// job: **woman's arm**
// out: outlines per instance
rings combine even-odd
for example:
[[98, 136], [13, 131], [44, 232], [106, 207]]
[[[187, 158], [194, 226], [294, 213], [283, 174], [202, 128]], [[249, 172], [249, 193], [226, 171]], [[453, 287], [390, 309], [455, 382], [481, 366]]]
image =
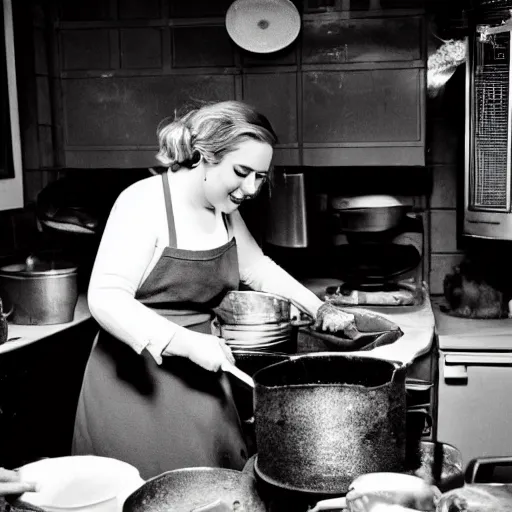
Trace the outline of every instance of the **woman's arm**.
[[237, 242], [241, 281], [256, 291], [262, 291], [279, 294], [285, 297], [315, 318], [318, 310], [324, 302], [263, 253], [246, 226], [239, 212], [235, 211], [230, 217]]
[[146, 347], [159, 363], [162, 350], [169, 343], [179, 326], [169, 321], [135, 299], [135, 293], [141, 284], [149, 265], [154, 262], [158, 233], [158, 220], [162, 201], [157, 195], [161, 189], [152, 177], [133, 185], [122, 192], [112, 209], [101, 240], [91, 276], [88, 293], [88, 302], [92, 315], [102, 327], [114, 336], [128, 344], [139, 354]]

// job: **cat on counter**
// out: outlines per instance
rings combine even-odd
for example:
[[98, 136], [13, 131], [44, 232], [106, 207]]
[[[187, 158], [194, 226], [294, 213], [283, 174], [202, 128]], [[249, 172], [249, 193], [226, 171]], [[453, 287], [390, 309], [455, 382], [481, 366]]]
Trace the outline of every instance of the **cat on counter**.
[[443, 282], [445, 298], [449, 307], [443, 311], [457, 317], [481, 319], [491, 319], [512, 317], [512, 289], [507, 284], [507, 280], [503, 276], [492, 275], [491, 265], [484, 267], [466, 259], [452, 269], [452, 273], [446, 275]]

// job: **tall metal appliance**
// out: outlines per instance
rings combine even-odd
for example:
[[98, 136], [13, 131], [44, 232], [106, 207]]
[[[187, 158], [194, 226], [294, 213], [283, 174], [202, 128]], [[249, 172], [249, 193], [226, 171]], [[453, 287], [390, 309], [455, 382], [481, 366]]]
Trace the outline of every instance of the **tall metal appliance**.
[[474, 14], [473, 33], [468, 39], [468, 53], [466, 83], [466, 135], [463, 234], [474, 237], [507, 240], [512, 240], [511, 167], [512, 133], [512, 108], [510, 83], [512, 70], [510, 48], [511, 44], [512, 24], [510, 13], [512, 2], [503, 0], [481, 0]]

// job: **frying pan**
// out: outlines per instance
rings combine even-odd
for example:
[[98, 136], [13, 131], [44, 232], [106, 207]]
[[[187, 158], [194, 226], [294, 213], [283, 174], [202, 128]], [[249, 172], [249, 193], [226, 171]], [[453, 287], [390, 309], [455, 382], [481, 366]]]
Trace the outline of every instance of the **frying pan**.
[[123, 506], [123, 512], [189, 512], [212, 505], [220, 500], [233, 510], [242, 510], [258, 512], [266, 512], [266, 507], [256, 489], [256, 479], [251, 475], [235, 470], [220, 468], [194, 467], [174, 470], [166, 472], [149, 480], [128, 497]]

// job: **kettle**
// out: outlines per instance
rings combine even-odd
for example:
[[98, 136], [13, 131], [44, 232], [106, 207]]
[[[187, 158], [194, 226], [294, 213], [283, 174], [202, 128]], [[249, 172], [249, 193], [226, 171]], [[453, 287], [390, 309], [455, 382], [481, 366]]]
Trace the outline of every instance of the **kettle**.
[[266, 241], [270, 244], [282, 247], [297, 248], [303, 248], [308, 246], [309, 240], [307, 225], [308, 211], [307, 207], [305, 177], [304, 173], [288, 173], [284, 172], [275, 177], [270, 196], [266, 230]]

